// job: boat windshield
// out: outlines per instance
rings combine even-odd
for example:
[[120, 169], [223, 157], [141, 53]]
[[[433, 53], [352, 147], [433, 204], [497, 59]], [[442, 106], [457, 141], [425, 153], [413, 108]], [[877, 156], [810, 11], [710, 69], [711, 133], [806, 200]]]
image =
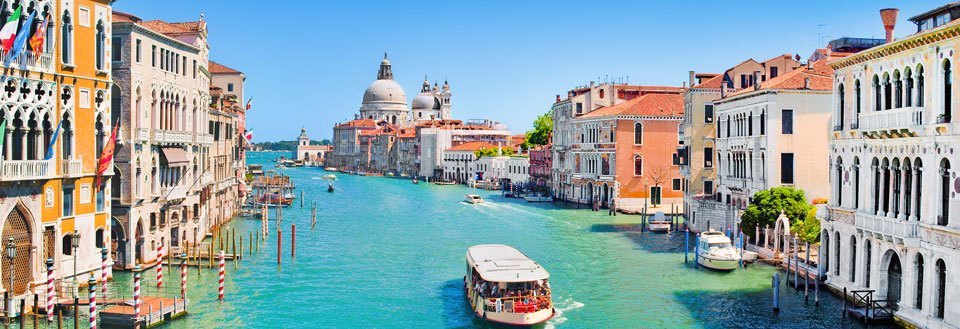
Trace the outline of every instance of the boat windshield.
[[713, 248], [717, 248], [721, 249], [726, 248], [731, 248], [732, 246], [732, 244], [728, 242], [721, 242], [717, 243], [709, 243], [709, 247], [712, 249]]

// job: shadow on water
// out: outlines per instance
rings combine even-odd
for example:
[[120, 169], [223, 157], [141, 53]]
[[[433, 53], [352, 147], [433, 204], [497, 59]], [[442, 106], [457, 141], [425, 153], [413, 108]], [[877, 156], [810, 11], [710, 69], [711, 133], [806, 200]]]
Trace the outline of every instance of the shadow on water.
[[[659, 232], [641, 231], [641, 224], [593, 224], [590, 228], [590, 232], [595, 233], [621, 233], [645, 251], [652, 253], [675, 253], [682, 254], [684, 250], [685, 240], [683, 232]], [[694, 236], [691, 233], [691, 249], [694, 242]]]
[[[444, 327], [449, 328], [484, 328], [497, 329], [518, 328], [514, 326], [503, 325], [486, 321], [474, 315], [464, 295], [464, 280], [462, 278], [445, 281], [442, 285], [441, 293], [443, 301], [443, 311]], [[544, 328], [544, 323], [530, 328]]]

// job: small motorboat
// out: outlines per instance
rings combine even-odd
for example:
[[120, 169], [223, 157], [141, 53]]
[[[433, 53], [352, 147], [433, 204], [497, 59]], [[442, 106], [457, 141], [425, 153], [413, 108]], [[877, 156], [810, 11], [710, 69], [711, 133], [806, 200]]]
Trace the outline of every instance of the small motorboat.
[[322, 177], [322, 179], [327, 180], [336, 180], [337, 178], [337, 176], [333, 174], [327, 174]]
[[326, 171], [333, 172], [335, 172], [340, 171], [335, 167], [327, 167], [323, 169]]
[[478, 204], [483, 202], [484, 201], [482, 197], [478, 195], [473, 194], [469, 194], [465, 196], [465, 200], [467, 203], [474, 204]]
[[753, 251], [743, 250], [742, 253], [742, 257], [744, 262], [746, 262], [750, 263], [754, 262], [758, 259], [759, 255], [758, 253]]
[[663, 212], [658, 211], [649, 219], [648, 224], [650, 231], [655, 232], [669, 232], [671, 228], [671, 221], [667, 219]]
[[417, 184], [419, 183], [418, 179], [414, 178], [413, 180], [412, 178], [412, 182], [413, 184]]
[[333, 186], [332, 182], [328, 184], [328, 188], [327, 191], [330, 192], [334, 192], [335, 190], [334, 186]]
[[531, 196], [524, 196], [523, 198], [528, 202], [549, 202], [553, 199], [549, 196], [533, 195]]
[[721, 232], [711, 229], [711, 230], [701, 233], [699, 238], [698, 255], [698, 264], [707, 268], [720, 271], [732, 271], [738, 267], [741, 259], [740, 249], [733, 246], [730, 239]]

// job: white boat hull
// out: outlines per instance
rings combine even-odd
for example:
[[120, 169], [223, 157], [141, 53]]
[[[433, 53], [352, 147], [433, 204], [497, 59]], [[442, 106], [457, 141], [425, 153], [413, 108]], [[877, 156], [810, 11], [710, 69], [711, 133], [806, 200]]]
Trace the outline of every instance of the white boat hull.
[[720, 259], [716, 258], [708, 257], [701, 255], [698, 259], [698, 263], [702, 266], [711, 269], [719, 271], [731, 271], [735, 269], [739, 266], [739, 259]]
[[756, 252], [744, 250], [743, 253], [743, 261], [746, 262], [755, 262], [758, 258], [759, 254]]
[[523, 198], [528, 202], [548, 202], [552, 201], [551, 197], [543, 196], [527, 196]]
[[649, 226], [650, 231], [655, 232], [669, 232], [671, 228], [671, 224], [668, 222], [651, 222], [650, 221]]

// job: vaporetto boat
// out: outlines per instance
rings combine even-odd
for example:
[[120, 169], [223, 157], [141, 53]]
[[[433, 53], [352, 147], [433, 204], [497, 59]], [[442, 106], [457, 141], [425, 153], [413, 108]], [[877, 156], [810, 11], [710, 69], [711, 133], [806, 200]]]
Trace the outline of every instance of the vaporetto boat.
[[488, 321], [504, 324], [526, 326], [545, 322], [554, 316], [555, 312], [551, 298], [551, 291], [548, 280], [550, 274], [540, 265], [515, 248], [505, 245], [489, 244], [470, 247], [466, 254], [467, 271], [464, 281], [464, 290], [473, 312], [479, 317]]

